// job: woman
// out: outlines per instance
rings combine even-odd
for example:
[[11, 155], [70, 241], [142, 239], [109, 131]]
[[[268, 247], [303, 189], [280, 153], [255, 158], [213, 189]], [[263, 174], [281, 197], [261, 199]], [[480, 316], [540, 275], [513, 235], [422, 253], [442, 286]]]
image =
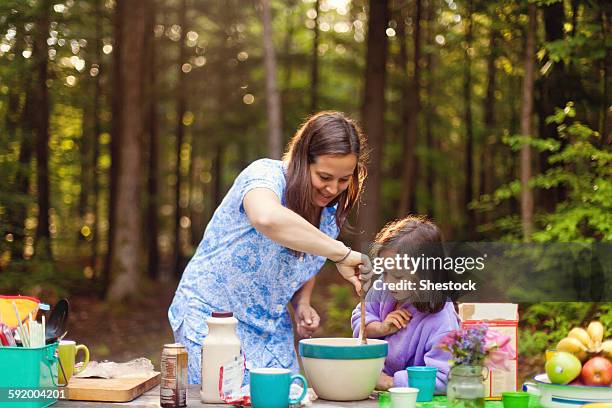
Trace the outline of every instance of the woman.
[[200, 383], [201, 369], [201, 345], [208, 332], [206, 320], [215, 310], [231, 310], [239, 322], [237, 330], [247, 361], [247, 368], [280, 367], [298, 371], [291, 320], [286, 305], [292, 302], [298, 334], [304, 338], [310, 335], [319, 327], [319, 315], [309, 304], [315, 277], [327, 258], [335, 262], [339, 273], [360, 291], [362, 279], [366, 283], [373, 274], [369, 258], [335, 239], [352, 208], [359, 199], [365, 177], [365, 140], [357, 124], [339, 112], [321, 112], [308, 119], [295, 134], [282, 161], [263, 159], [254, 162], [241, 172], [215, 212], [193, 257], [186, 268], [169, 311], [169, 318], [176, 341], [185, 344], [189, 355], [188, 370], [190, 383]]

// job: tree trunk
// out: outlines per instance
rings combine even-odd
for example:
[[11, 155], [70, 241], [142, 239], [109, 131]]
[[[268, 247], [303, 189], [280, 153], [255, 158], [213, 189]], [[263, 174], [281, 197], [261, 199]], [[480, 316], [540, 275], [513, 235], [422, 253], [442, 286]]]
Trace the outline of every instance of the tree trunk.
[[212, 191], [211, 196], [212, 200], [211, 207], [211, 216], [214, 211], [220, 204], [223, 197], [222, 173], [223, 171], [223, 145], [218, 142], [214, 149], [214, 157], [212, 163], [211, 169], [212, 177]]
[[36, 24], [36, 31], [32, 53], [37, 79], [34, 86], [36, 103], [35, 117], [37, 176], [37, 189], [38, 213], [36, 253], [38, 257], [52, 259], [49, 224], [50, 190], [48, 162], [49, 124], [49, 99], [47, 83], [48, 52], [47, 39], [49, 34], [50, 2], [42, 2]]
[[[610, 124], [608, 118], [608, 104], [611, 99], [609, 94], [608, 79], [608, 74], [612, 65], [612, 59], [609, 47], [606, 47], [605, 51], [605, 55], [601, 63], [600, 74], [601, 72], [601, 86], [602, 90], [599, 126], [599, 130], [601, 137], [601, 144], [612, 144], [612, 132], [609, 132], [609, 128]], [[610, 31], [610, 16], [608, 11], [602, 6], [599, 12], [600, 23], [602, 31], [603, 41], [607, 38], [606, 36]]]
[[389, 18], [388, 0], [369, 0], [369, 16], [368, 27], [364, 95], [362, 107], [362, 122], [371, 150], [371, 158], [368, 168], [368, 176], [363, 197], [364, 205], [360, 212], [359, 219], [359, 230], [363, 232], [361, 239], [362, 244], [366, 244], [371, 241], [379, 226], [379, 219], [381, 172], [385, 131], [385, 86], [387, 51], [387, 39], [386, 30]]
[[[92, 139], [94, 138], [93, 129], [94, 116], [93, 107], [93, 101], [87, 100], [83, 109], [80, 145], [80, 182], [79, 205], [78, 203], [79, 214], [82, 223], [85, 224], [86, 216], [90, 210], [89, 205], [89, 199], [91, 183], [91, 166], [93, 144]], [[83, 81], [89, 93], [93, 93], [95, 78], [89, 76]], [[82, 238], [82, 236], [79, 232], [79, 237]]]
[[[521, 124], [521, 132], [522, 136], [532, 136], [533, 91], [534, 87], [535, 45], [536, 25], [536, 5], [532, 3], [528, 5], [529, 18], [525, 54], [525, 77], [523, 82]], [[533, 230], [533, 193], [528, 184], [532, 176], [531, 163], [531, 150], [529, 144], [524, 144], [521, 149], [520, 164], [521, 196], [521, 213], [523, 236], [524, 241], [529, 241]]]
[[[559, 140], [563, 145], [566, 141], [560, 138], [557, 129], [557, 125], [553, 123], [549, 124], [545, 123], [546, 118], [554, 113], [555, 107], [563, 108], [567, 102], [566, 97], [566, 88], [567, 88], [564, 62], [562, 60], [554, 62], [547, 76], [542, 78], [542, 87], [541, 98], [538, 109], [542, 128], [542, 132], [541, 137]], [[564, 34], [565, 14], [563, 2], [557, 2], [543, 7], [545, 38], [546, 42], [552, 42], [564, 39]], [[557, 203], [563, 201], [565, 193], [563, 187], [548, 189], [547, 193], [542, 195], [542, 205], [548, 211], [553, 211]], [[539, 155], [539, 159], [541, 172], [545, 172], [552, 167], [548, 161], [551, 152], [544, 151]]]
[[425, 57], [426, 69], [426, 95], [427, 100], [425, 108], [425, 129], [427, 150], [426, 165], [426, 185], [428, 194], [427, 211], [430, 216], [436, 218], [436, 207], [435, 188], [436, 182], [435, 171], [435, 164], [431, 153], [439, 151], [439, 147], [433, 135], [433, 120], [434, 108], [432, 100], [434, 93], [434, 88], [433, 73], [435, 68], [432, 49], [434, 48], [434, 41], [433, 36], [434, 32], [435, 12], [434, 0], [428, 0], [426, 9], [427, 13], [426, 19], [426, 46], [428, 50]]
[[473, 146], [474, 142], [473, 129], [472, 110], [471, 106], [472, 100], [472, 78], [470, 49], [472, 45], [473, 35], [472, 29], [473, 21], [472, 13], [473, 11], [473, 0], [468, 0], [468, 7], [466, 19], [466, 32], [465, 36], [466, 46], [464, 52], [464, 81], [463, 85], [464, 107], [465, 110], [464, 115], [466, 135], [464, 177], [465, 175], [464, 202], [464, 209], [466, 217], [466, 226], [465, 231], [469, 240], [474, 238], [475, 224], [475, 215], [473, 210], [469, 209], [469, 205], [473, 198], [473, 183], [474, 175], [473, 152]]
[[146, 245], [148, 257], [147, 268], [149, 278], [156, 281], [159, 277], [159, 252], [157, 242], [159, 231], [157, 212], [158, 206], [158, 174], [159, 170], [158, 159], [158, 140], [157, 117], [156, 71], [155, 38], [153, 32], [156, 20], [156, 2], [151, 1], [147, 13], [146, 29], [144, 38], [145, 46], [146, 71], [145, 92], [146, 109], [145, 118], [145, 133], [148, 137], [147, 199]]
[[316, 13], [316, 16], [314, 20], [313, 35], [312, 57], [311, 76], [311, 96], [310, 113], [314, 113], [317, 111], [318, 101], [318, 57], [319, 37], [320, 33], [319, 24], [320, 4], [320, 0], [315, 0], [314, 8]]
[[268, 149], [270, 157], [274, 159], [280, 159], [282, 152], [282, 127], [280, 97], [277, 86], [276, 73], [276, 60], [273, 42], [270, 0], [261, 0], [263, 20], [263, 31], [264, 53], [266, 80], [266, 93], [268, 124]]
[[146, 10], [149, 3], [145, 0], [126, 0], [121, 10], [123, 14], [122, 21], [130, 21], [130, 30], [122, 30], [121, 45], [120, 49], [121, 55], [120, 83], [122, 92], [120, 98], [122, 111], [119, 128], [121, 147], [118, 158], [116, 225], [114, 233], [111, 270], [115, 276], [108, 294], [109, 300], [121, 301], [136, 293], [138, 289], [140, 275], [141, 227], [141, 209], [139, 204], [141, 196], [142, 152], [141, 139], [142, 135], [144, 102], [141, 77], [145, 62], [143, 52], [146, 21]]
[[101, 124], [100, 117], [102, 90], [101, 77], [103, 72], [102, 67], [101, 42], [103, 33], [102, 28], [103, 11], [102, 6], [102, 0], [96, 0], [95, 5], [95, 11], [96, 15], [95, 22], [96, 27], [94, 45], [95, 50], [94, 61], [99, 71], [95, 77], [93, 102], [94, 120], [94, 130], [93, 151], [92, 164], [93, 180], [92, 185], [93, 189], [92, 194], [93, 210], [92, 237], [92, 256], [91, 263], [93, 266], [96, 278], [100, 273], [97, 262], [98, 254], [99, 233], [98, 229], [100, 217], [99, 207], [98, 203], [100, 187], [99, 179], [98, 162], [100, 154], [100, 144]]
[[122, 77], [121, 70], [123, 61], [122, 56], [124, 29], [124, 9], [130, 0], [120, 0], [115, 3], [115, 10], [113, 18], [114, 43], [113, 46], [113, 73], [112, 82], [113, 90], [111, 100], [112, 121], [110, 151], [111, 161], [109, 178], [110, 182], [109, 191], [109, 209], [108, 207], [109, 228], [107, 234], [107, 251], [104, 268], [103, 281], [104, 282], [102, 295], [106, 296], [111, 283], [111, 278], [112, 272], [111, 268], [112, 260], [114, 256], [115, 241], [115, 228], [119, 225], [116, 218], [117, 211], [119, 160], [122, 134], [121, 133], [123, 88], [122, 87]]
[[[282, 80], [281, 93], [281, 97], [282, 107], [292, 103], [293, 97], [293, 93], [291, 87], [291, 82], [293, 77], [294, 63], [295, 58], [294, 57], [291, 50], [297, 26], [301, 21], [297, 25], [292, 15], [297, 15], [296, 8], [296, 0], [291, 0], [287, 6], [291, 11], [287, 21], [287, 30], [283, 42], [283, 53], [285, 65], [284, 70], [284, 76]], [[285, 130], [292, 126], [290, 119], [286, 113], [282, 118], [282, 131], [283, 139], [282, 144], [285, 144], [289, 135]]]
[[[20, 141], [20, 147], [18, 161], [15, 176], [15, 183], [12, 191], [15, 195], [15, 201], [9, 205], [5, 205], [6, 217], [8, 224], [8, 228], [6, 232], [12, 234], [13, 240], [8, 242], [12, 260], [22, 258], [25, 241], [25, 220], [27, 212], [27, 200], [29, 193], [29, 179], [32, 154], [32, 129], [29, 125], [31, 121], [31, 100], [32, 96], [31, 83], [31, 69], [26, 63], [26, 59], [21, 56], [25, 45], [25, 30], [21, 23], [17, 29], [14, 49], [15, 59], [13, 63], [17, 65], [18, 73], [13, 80], [9, 90], [6, 117], [6, 132], [9, 138]], [[26, 91], [26, 105], [21, 109], [20, 102], [21, 94], [24, 87]]]
[[178, 77], [178, 81], [176, 89], [177, 110], [176, 117], [176, 173], [175, 196], [175, 232], [173, 272], [176, 278], [180, 278], [182, 274], [182, 231], [180, 223], [182, 215], [181, 196], [181, 188], [183, 180], [181, 153], [184, 142], [185, 127], [183, 123], [183, 118], [186, 111], [186, 89], [185, 74], [182, 69], [182, 66], [186, 61], [185, 37], [187, 32], [187, 23], [186, 19], [187, 9], [187, 0], [182, 0], [181, 4], [179, 22], [181, 29], [181, 34], [179, 44]]
[[[405, 100], [409, 102], [405, 104], [402, 114], [403, 129], [405, 130], [402, 157], [404, 161], [404, 166], [402, 174], [402, 190], [398, 216], [402, 217], [411, 212], [416, 212], [415, 200], [417, 181], [416, 173], [417, 169], [417, 158], [416, 149], [418, 138], [418, 116], [420, 109], [420, 68], [419, 64], [421, 52], [421, 28], [422, 0], [415, 0], [416, 8], [413, 29], [413, 75], [410, 79], [407, 70], [405, 75], [406, 81], [403, 87]], [[407, 55], [405, 43], [405, 24], [403, 16], [398, 23], [398, 33], [400, 37], [400, 43], [401, 67], [402, 71], [407, 69]]]
[[[488, 45], [489, 53], [487, 57], [487, 85], [483, 108], [484, 114], [484, 128], [485, 136], [482, 142], [481, 153], [481, 161], [479, 182], [480, 182], [479, 195], [490, 194], [493, 192], [493, 181], [495, 177], [495, 147], [497, 143], [496, 137], [495, 118], [495, 99], [496, 77], [496, 69], [495, 64], [497, 56], [497, 44], [498, 32], [496, 27], [494, 27], [495, 22], [492, 22], [489, 34], [489, 43]], [[485, 217], [491, 214], [486, 213]]]
[[22, 136], [18, 161], [18, 166], [15, 181], [17, 193], [24, 199], [16, 203], [14, 213], [9, 215], [9, 219], [13, 219], [13, 233], [14, 237], [11, 252], [11, 259], [18, 259], [22, 258], [25, 244], [26, 231], [25, 230], [25, 220], [27, 216], [28, 207], [26, 198], [29, 196], [30, 184], [31, 163], [35, 138], [34, 129], [32, 122], [34, 116], [33, 107], [34, 103], [33, 86], [30, 82], [32, 76], [26, 73], [26, 89], [28, 89], [24, 106], [21, 116], [22, 126], [21, 132]]

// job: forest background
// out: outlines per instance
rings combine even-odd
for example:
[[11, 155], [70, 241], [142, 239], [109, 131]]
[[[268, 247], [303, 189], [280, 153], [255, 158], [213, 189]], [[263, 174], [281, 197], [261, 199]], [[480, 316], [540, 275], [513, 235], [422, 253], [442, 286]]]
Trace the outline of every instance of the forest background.
[[[610, 2], [590, 0], [258, 0], [78, 0], [1, 0], [0, 9], [0, 293], [34, 295], [49, 303], [68, 295], [73, 305], [71, 336], [90, 345], [95, 358], [121, 359], [145, 355], [158, 362], [162, 344], [172, 340], [165, 314], [179, 277], [199, 242], [208, 220], [239, 172], [257, 157], [280, 157], [284, 145], [308, 114], [325, 109], [344, 111], [361, 122], [372, 150], [367, 186], [359, 216], [352, 219], [361, 235], [343, 233], [343, 239], [358, 245], [393, 218], [415, 212], [433, 218], [450, 241], [564, 242], [605, 243], [612, 239], [612, 135], [610, 131]], [[574, 302], [521, 304], [520, 350], [522, 378], [542, 370], [543, 352], [573, 327], [597, 318], [612, 329], [612, 304]], [[331, 268], [323, 268], [313, 301], [324, 319], [319, 336], [349, 335], [348, 317], [357, 300]]]

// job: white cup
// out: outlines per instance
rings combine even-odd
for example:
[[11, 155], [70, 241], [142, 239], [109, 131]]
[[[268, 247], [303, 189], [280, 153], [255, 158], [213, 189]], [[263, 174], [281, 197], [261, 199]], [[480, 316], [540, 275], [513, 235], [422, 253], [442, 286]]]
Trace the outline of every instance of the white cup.
[[417, 395], [420, 389], [408, 387], [394, 387], [389, 389], [391, 400], [391, 404], [392, 408], [415, 408], [416, 406]]

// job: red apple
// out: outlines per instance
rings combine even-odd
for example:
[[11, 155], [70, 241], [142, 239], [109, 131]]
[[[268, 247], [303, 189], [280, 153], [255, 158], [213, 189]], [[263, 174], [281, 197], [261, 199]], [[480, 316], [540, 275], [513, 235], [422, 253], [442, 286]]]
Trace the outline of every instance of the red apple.
[[612, 363], [603, 357], [593, 357], [584, 364], [581, 375], [582, 382], [586, 385], [591, 386], [609, 386], [612, 382]]

